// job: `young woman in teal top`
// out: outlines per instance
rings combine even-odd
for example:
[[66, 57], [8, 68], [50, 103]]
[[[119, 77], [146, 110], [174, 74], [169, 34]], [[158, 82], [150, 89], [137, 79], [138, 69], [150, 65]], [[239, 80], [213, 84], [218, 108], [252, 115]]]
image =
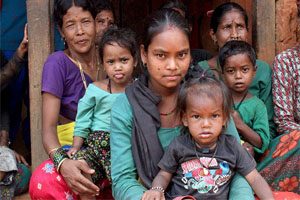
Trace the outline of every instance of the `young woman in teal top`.
[[[114, 198], [119, 200], [128, 199], [132, 200], [137, 199], [141, 199], [143, 192], [151, 187], [151, 182], [158, 172], [158, 168], [157, 163], [161, 158], [165, 149], [175, 137], [180, 134], [182, 126], [179, 115], [180, 114], [175, 112], [178, 92], [179, 92], [180, 84], [188, 71], [191, 60], [189, 39], [189, 27], [185, 20], [177, 12], [170, 10], [159, 10], [149, 17], [145, 30], [143, 43], [141, 46], [141, 54], [142, 60], [147, 69], [147, 73], [142, 76], [130, 86], [126, 88], [125, 94], [120, 95], [112, 107], [111, 116], [111, 171], [113, 192]], [[246, 180], [239, 176], [235, 176], [231, 186], [230, 199], [253, 199], [252, 191]], [[231, 119], [231, 124], [227, 128], [227, 132], [238, 137], [237, 132]]]
[[[231, 40], [241, 40], [247, 42], [248, 38], [248, 17], [246, 11], [238, 4], [233, 2], [229, 2], [220, 5], [215, 9], [211, 18], [210, 25], [210, 34], [213, 41], [219, 50], [227, 42]], [[272, 101], [272, 89], [271, 91], [272, 83], [271, 79], [272, 75], [272, 71], [269, 65], [265, 62], [257, 59], [256, 62], [257, 69], [256, 70], [256, 74], [249, 88], [249, 92], [257, 97], [263, 101], [267, 108], [268, 114], [269, 126], [271, 137], [274, 137], [276, 134], [276, 128], [275, 124], [273, 120], [274, 114], [274, 107]], [[221, 77], [221, 68], [219, 64], [217, 59], [218, 55], [215, 55], [214, 57], [208, 60], [199, 62], [198, 64], [202, 69], [211, 71], [217, 76]]]

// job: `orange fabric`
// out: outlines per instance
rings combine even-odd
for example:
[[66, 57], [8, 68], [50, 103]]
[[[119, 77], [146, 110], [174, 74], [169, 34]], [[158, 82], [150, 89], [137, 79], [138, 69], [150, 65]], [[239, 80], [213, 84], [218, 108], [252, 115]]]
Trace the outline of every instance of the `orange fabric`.
[[[300, 195], [296, 193], [290, 192], [273, 192], [274, 199], [277, 200], [300, 200]], [[259, 200], [259, 198], [257, 197], [254, 199]]]

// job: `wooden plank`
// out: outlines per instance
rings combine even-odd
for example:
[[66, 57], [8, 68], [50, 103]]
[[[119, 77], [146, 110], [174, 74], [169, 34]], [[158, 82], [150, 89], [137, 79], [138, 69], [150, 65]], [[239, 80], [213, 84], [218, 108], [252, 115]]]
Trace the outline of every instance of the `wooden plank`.
[[267, 62], [271, 65], [273, 61], [275, 56], [275, 0], [257, 0], [255, 1], [254, 12], [254, 18], [253, 29], [254, 27], [253, 33], [254, 45], [257, 55], [258, 58]]
[[28, 28], [29, 50], [28, 54], [29, 66], [29, 80], [30, 102], [31, 145], [32, 163], [32, 169], [34, 169], [43, 161], [47, 158], [47, 156], [44, 150], [42, 143], [42, 109], [41, 86], [41, 80], [43, 64], [48, 56], [53, 50], [53, 40], [51, 35], [50, 10], [50, 0], [27, 0], [27, 10]]

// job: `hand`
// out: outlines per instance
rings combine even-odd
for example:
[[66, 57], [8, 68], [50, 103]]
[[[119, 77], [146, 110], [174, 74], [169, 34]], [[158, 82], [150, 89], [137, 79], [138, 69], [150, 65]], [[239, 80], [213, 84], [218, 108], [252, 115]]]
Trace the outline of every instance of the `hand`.
[[231, 113], [231, 115], [234, 121], [235, 125], [238, 131], [239, 129], [240, 131], [240, 128], [243, 124], [244, 126], [244, 123], [239, 114], [237, 111], [233, 110]]
[[23, 156], [19, 154], [15, 151], [14, 151], [16, 159], [18, 163], [22, 163], [28, 167], [29, 167], [29, 164], [28, 164]]
[[77, 147], [73, 146], [74, 147], [70, 148], [68, 152], [67, 151], [67, 155], [70, 157], [68, 158], [72, 158], [80, 148], [81, 147]]
[[24, 58], [24, 57], [28, 50], [28, 26], [26, 22], [24, 29], [24, 34], [23, 39], [19, 46], [17, 50], [17, 54], [20, 58]]
[[60, 172], [69, 187], [76, 195], [80, 194], [81, 195], [87, 195], [94, 196], [99, 194], [99, 188], [81, 173], [92, 174], [95, 172], [95, 171], [89, 167], [86, 163], [87, 162], [83, 162], [76, 160], [66, 159], [62, 164], [60, 168]]
[[244, 142], [242, 145], [254, 158], [254, 150], [253, 146], [249, 143], [248, 142]]
[[154, 190], [149, 190], [145, 192], [142, 197], [142, 200], [165, 200], [164, 193], [162, 191]]

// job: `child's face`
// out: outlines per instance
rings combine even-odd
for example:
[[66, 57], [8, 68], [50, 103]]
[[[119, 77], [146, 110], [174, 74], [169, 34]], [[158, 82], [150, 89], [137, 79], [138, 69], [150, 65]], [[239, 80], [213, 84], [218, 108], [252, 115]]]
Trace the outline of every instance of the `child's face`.
[[228, 57], [226, 60], [223, 72], [223, 77], [226, 84], [230, 90], [235, 92], [238, 93], [242, 93], [247, 90], [251, 83], [256, 72], [255, 66], [251, 63], [249, 56], [246, 54], [239, 54]]
[[113, 43], [105, 45], [103, 51], [103, 65], [106, 72], [110, 79], [113, 83], [118, 85], [123, 86], [129, 83], [132, 79], [132, 75], [134, 68], [135, 65], [137, 64], [134, 59], [129, 50], [125, 48], [119, 46], [117, 43], [113, 42]]
[[210, 98], [206, 95], [202, 95], [201, 97], [194, 95], [189, 95], [187, 101], [187, 106], [186, 111], [183, 116], [183, 124], [188, 127], [190, 133], [193, 138], [197, 143], [200, 148], [209, 148], [213, 146], [216, 142], [218, 138], [222, 131], [222, 127], [226, 122], [223, 112], [222, 107], [223, 106], [222, 97]]

